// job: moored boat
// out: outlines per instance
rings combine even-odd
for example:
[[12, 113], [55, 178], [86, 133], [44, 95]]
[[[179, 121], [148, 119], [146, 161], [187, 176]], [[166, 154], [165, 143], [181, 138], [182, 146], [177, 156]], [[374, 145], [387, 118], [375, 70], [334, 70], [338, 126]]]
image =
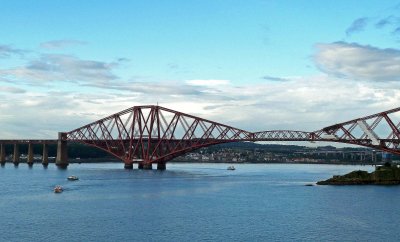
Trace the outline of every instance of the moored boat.
[[235, 170], [235, 168], [232, 164], [232, 166], [228, 166], [227, 170]]
[[80, 179], [76, 176], [69, 176], [67, 179], [71, 181], [79, 180]]
[[56, 185], [54, 189], [55, 194], [56, 193], [60, 193], [64, 191], [63, 190], [62, 186], [58, 185]]

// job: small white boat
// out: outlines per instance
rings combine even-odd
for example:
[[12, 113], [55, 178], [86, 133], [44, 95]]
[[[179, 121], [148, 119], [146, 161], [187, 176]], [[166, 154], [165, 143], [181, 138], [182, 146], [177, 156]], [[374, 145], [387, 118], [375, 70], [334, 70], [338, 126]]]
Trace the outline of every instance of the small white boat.
[[60, 193], [64, 191], [63, 190], [62, 186], [58, 185], [56, 185], [54, 189], [55, 194], [56, 193]]
[[235, 168], [232, 164], [232, 166], [228, 166], [227, 170], [235, 170]]
[[66, 179], [68, 180], [73, 181], [79, 180], [80, 179], [76, 176], [70, 176]]

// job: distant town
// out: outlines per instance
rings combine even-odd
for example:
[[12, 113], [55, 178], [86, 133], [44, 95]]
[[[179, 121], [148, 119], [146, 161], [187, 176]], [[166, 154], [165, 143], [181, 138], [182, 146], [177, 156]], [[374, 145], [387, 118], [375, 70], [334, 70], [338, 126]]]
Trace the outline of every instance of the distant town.
[[371, 164], [382, 163], [388, 161], [398, 162], [399, 158], [388, 153], [367, 148], [338, 148], [331, 146], [310, 147], [293, 145], [280, 145], [245, 143], [233, 143], [207, 147], [174, 159], [174, 161], [182, 161], [211, 162], [216, 163], [220, 162], [241, 163], [318, 163], [341, 164]]

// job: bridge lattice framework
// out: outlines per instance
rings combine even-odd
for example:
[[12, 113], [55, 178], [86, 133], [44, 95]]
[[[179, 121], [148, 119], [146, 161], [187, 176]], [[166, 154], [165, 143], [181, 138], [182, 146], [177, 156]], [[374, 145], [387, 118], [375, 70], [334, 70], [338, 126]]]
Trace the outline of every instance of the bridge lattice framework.
[[203, 147], [224, 143], [244, 141], [256, 142], [263, 141], [303, 141], [314, 142], [318, 141], [343, 143], [363, 146], [395, 154], [400, 154], [399, 146], [400, 140], [400, 108], [397, 108], [371, 115], [332, 125], [313, 132], [286, 130], [274, 130], [258, 132], [250, 132], [227, 125], [180, 112], [155, 105], [135, 106], [96, 121], [66, 133], [60, 133], [59, 144], [63, 142], [78, 142], [102, 149], [120, 159], [124, 162], [126, 168], [132, 168], [134, 163], [138, 163], [140, 168], [150, 169], [153, 163], [157, 164], [157, 169], [165, 169], [166, 162], [176, 157]]

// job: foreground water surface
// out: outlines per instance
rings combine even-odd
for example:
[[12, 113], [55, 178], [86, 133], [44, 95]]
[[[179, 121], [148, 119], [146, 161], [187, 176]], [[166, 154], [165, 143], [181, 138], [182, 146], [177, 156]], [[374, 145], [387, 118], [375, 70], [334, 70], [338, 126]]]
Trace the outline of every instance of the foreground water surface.
[[[371, 166], [317, 165], [293, 164], [247, 164], [235, 165], [236, 171], [226, 171], [228, 164], [167, 164], [167, 171], [124, 170], [122, 164], [112, 163], [100, 164], [71, 164], [67, 170], [59, 170], [51, 163], [47, 169], [35, 164], [31, 169], [23, 163], [16, 168], [10, 163], [0, 168], [0, 241], [201, 241], [366, 241], [397, 241], [400, 212], [400, 186], [304, 186], [328, 178], [335, 174], [343, 174], [356, 169], [373, 170]], [[53, 187], [58, 184], [66, 188], [62, 194], [53, 194]], [[72, 182], [65, 179], [70, 175], [77, 175], [81, 180]]]

